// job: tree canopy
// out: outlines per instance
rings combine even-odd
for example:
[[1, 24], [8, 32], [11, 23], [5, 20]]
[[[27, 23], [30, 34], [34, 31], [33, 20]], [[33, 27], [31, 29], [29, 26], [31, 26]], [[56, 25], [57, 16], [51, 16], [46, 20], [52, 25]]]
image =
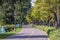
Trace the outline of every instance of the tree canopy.
[[28, 0], [0, 0], [0, 15], [1, 13], [0, 18], [1, 16], [0, 20], [3, 20], [4, 23], [8, 24], [12, 24], [16, 21], [13, 21], [16, 19], [17, 24], [19, 21], [19, 23], [24, 21], [25, 20], [25, 16], [26, 16], [28, 11], [30, 10], [31, 6], [31, 0], [26, 1]]
[[[57, 23], [59, 20], [60, 19], [58, 15], [60, 15], [60, 11], [59, 13], [60, 9], [60, 0], [36, 0], [34, 7], [33, 6], [32, 11], [29, 18], [31, 19], [31, 20], [37, 22], [35, 21], [39, 22], [42, 21], [46, 23], [46, 21], [48, 25], [49, 22], [53, 22], [54, 24], [58, 24]], [[31, 17], [32, 18], [30, 18], [30, 17]]]

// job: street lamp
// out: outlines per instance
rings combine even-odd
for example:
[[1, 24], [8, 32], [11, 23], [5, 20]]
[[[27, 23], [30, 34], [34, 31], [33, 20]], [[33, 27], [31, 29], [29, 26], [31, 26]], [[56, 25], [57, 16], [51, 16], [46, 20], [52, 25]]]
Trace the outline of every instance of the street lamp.
[[14, 31], [16, 31], [16, 11], [14, 9], [14, 22], [15, 26], [14, 27]]

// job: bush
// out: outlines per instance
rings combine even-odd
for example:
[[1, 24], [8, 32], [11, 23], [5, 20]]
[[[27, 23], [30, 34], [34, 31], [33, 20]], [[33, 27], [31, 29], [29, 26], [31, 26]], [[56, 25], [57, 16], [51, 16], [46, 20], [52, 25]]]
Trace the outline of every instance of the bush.
[[15, 34], [21, 31], [23, 29], [21, 28], [16, 28], [16, 31], [13, 31], [13, 30], [9, 32], [3, 33], [5, 34], [0, 34], [0, 40], [4, 39], [5, 38]]
[[0, 22], [0, 27], [4, 25], [3, 22]]
[[50, 32], [49, 34], [49, 38], [52, 40], [60, 40], [60, 29], [56, 29], [56, 30]]
[[9, 31], [13, 30], [15, 25], [5, 25], [5, 31], [7, 32], [11, 32]]
[[48, 35], [50, 39], [51, 40], [60, 40], [60, 28], [57, 29], [53, 27], [43, 26], [34, 26], [37, 28], [46, 32]]
[[44, 31], [47, 33], [50, 31], [56, 30], [55, 29], [54, 27], [42, 26], [38, 25], [40, 26], [35, 26], [35, 27]]

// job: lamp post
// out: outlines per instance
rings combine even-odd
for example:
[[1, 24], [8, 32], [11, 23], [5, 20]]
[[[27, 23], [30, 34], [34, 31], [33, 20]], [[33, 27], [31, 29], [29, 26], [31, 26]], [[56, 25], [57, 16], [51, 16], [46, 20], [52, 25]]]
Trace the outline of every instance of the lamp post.
[[15, 26], [14, 27], [14, 31], [16, 31], [16, 11], [14, 9], [14, 22]]
[[16, 15], [15, 6], [14, 8], [14, 23], [15, 27], [14, 25], [14, 31], [16, 31]]

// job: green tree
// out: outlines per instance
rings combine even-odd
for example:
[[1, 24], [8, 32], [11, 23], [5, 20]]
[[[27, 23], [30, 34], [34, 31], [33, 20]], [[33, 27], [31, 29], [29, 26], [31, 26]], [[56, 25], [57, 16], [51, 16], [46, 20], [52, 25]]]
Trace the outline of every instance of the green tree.
[[[39, 23], [40, 21], [45, 22], [47, 22], [48, 25], [50, 21], [51, 23], [51, 21], [54, 22], [54, 23], [57, 28], [58, 22], [58, 20], [59, 18], [57, 14], [59, 14], [60, 12], [59, 13], [60, 8], [59, 10], [60, 6], [60, 0], [36, 0], [34, 8], [32, 10], [31, 16], [33, 21], [36, 21]], [[37, 20], [38, 20], [39, 21], [37, 21]]]
[[[5, 21], [6, 24], [13, 24], [16, 21], [18, 23], [19, 22], [19, 23], [22, 23], [25, 20], [25, 17], [30, 9], [31, 7], [31, 0], [28, 0], [28, 1], [27, 0], [0, 0], [0, 4], [2, 8], [2, 11], [4, 11], [4, 13], [3, 13], [5, 16], [3, 17], [3, 19]], [[16, 16], [13, 15], [16, 14]], [[15, 20], [16, 18], [17, 20]], [[15, 20], [15, 21], [14, 21]]]

